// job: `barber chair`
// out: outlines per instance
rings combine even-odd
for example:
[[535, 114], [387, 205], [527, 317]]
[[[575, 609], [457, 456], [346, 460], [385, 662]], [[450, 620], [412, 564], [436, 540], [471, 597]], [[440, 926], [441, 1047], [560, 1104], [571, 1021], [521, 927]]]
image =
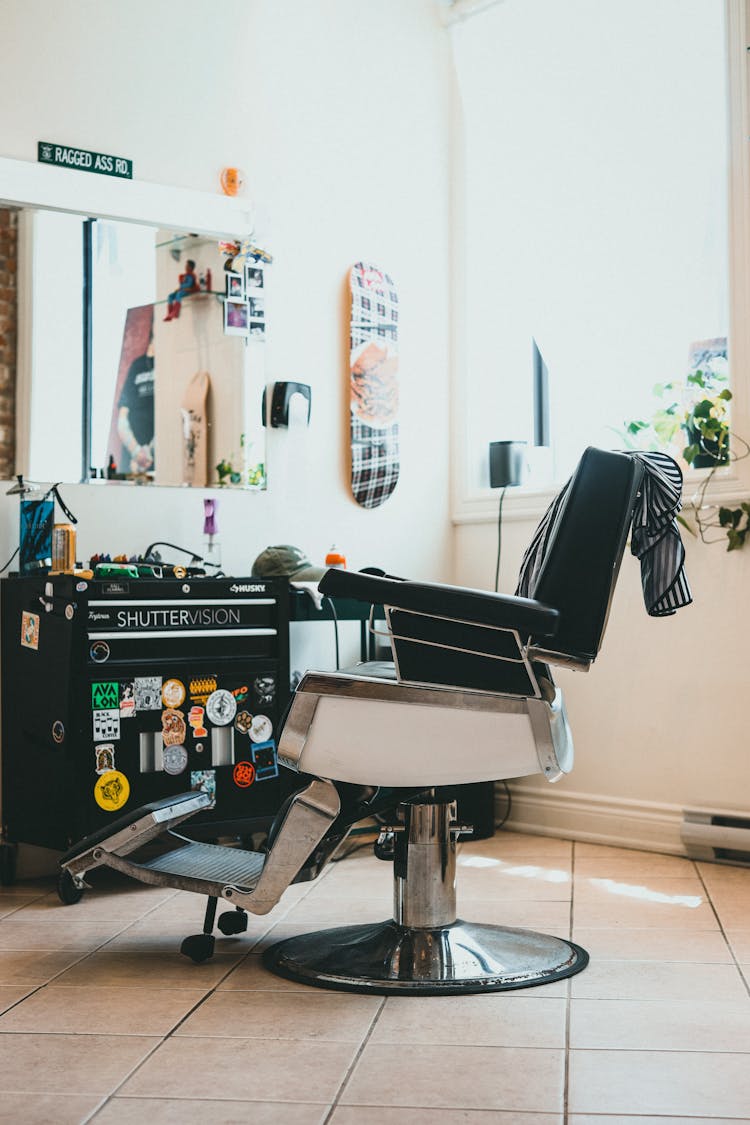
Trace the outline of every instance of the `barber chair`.
[[[394, 662], [365, 663], [346, 673], [308, 672], [297, 688], [279, 742], [279, 760], [307, 777], [307, 785], [288, 799], [275, 821], [264, 854], [191, 841], [172, 832], [209, 798], [193, 792], [140, 809], [80, 843], [63, 857], [62, 870], [71, 898], [83, 890], [85, 872], [105, 864], [147, 883], [177, 887], [209, 895], [203, 934], [186, 938], [182, 951], [197, 961], [211, 955], [217, 899], [237, 908], [218, 919], [221, 932], [238, 933], [247, 926], [246, 912], [267, 913], [290, 883], [316, 877], [356, 822], [398, 804], [394, 869], [393, 918], [378, 924], [350, 925], [289, 938], [264, 952], [265, 965], [279, 975], [319, 987], [376, 993], [443, 994], [515, 989], [559, 980], [585, 969], [589, 956], [579, 945], [555, 936], [457, 919], [455, 890], [457, 825], [452, 787], [469, 782], [502, 780], [539, 773], [552, 783], [572, 768], [573, 744], [561, 692], [553, 683], [551, 664], [586, 671], [598, 653], [641, 479], [643, 466], [629, 456], [590, 448], [585, 452], [548, 530], [527, 598], [403, 580], [382, 574], [329, 570], [320, 583], [321, 592], [384, 606]], [[166, 829], [179, 846], [155, 858], [137, 861], [131, 853]]]

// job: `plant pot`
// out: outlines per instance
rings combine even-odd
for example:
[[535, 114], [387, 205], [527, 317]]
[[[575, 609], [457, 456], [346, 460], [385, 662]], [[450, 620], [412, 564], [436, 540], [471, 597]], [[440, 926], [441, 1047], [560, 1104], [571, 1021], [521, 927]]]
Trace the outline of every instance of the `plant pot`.
[[712, 468], [727, 465], [729, 461], [729, 450], [726, 444], [720, 454], [718, 441], [704, 439], [699, 431], [692, 427], [686, 427], [688, 445], [697, 444], [702, 451], [697, 454], [691, 463], [692, 468]]

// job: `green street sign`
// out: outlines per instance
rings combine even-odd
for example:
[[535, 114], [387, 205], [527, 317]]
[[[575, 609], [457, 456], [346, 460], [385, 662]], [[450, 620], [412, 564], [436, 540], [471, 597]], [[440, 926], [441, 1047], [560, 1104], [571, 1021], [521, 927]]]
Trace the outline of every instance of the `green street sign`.
[[43, 163], [122, 178], [133, 179], [133, 160], [49, 142], [38, 142], [38, 161]]

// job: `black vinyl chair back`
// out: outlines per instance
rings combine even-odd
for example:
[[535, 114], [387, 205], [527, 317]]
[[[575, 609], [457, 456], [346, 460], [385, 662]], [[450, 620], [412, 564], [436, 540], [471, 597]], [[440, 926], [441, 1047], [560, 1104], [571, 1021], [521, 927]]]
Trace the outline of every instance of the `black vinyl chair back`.
[[549, 645], [540, 637], [539, 645], [577, 660], [592, 662], [599, 650], [607, 622], [611, 601], [631, 523], [635, 501], [643, 473], [642, 467], [636, 459], [625, 454], [605, 451], [590, 447], [584, 452], [555, 515], [548, 535], [541, 566], [527, 595], [558, 610], [560, 622], [555, 636]]

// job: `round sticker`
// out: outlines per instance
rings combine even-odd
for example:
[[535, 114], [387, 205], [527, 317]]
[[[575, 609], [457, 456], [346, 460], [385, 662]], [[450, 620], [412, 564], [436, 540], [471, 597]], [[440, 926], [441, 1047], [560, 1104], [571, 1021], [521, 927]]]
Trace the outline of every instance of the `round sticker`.
[[235, 729], [240, 733], [244, 735], [248, 734], [253, 720], [251, 715], [245, 709], [236, 715], [235, 722]]
[[245, 761], [241, 761], [235, 764], [233, 772], [233, 779], [236, 785], [241, 788], [246, 788], [252, 785], [255, 779], [255, 768], [252, 763]]
[[68, 604], [65, 608], [65, 616], [68, 621], [72, 620], [74, 616], [75, 610], [73, 605]]
[[177, 710], [167, 709], [162, 712], [162, 735], [164, 746], [174, 746], [183, 744], [186, 736], [186, 726], [182, 712]]
[[264, 742], [270, 740], [273, 735], [273, 726], [270, 719], [261, 713], [254, 716], [249, 732], [250, 738], [253, 742]]
[[108, 812], [115, 812], [122, 808], [128, 800], [130, 793], [130, 787], [127, 777], [120, 771], [114, 770], [101, 775], [94, 786], [94, 797], [99, 807]]
[[90, 656], [93, 661], [99, 663], [107, 661], [110, 655], [110, 647], [106, 641], [98, 640], [90, 646]]
[[188, 755], [186, 749], [181, 745], [170, 745], [163, 748], [163, 764], [165, 772], [171, 775], [176, 775], [182, 773], [186, 768], [188, 761]]
[[183, 703], [186, 693], [183, 683], [177, 679], [168, 679], [163, 683], [162, 692], [162, 698], [165, 706], [169, 708], [177, 708]]
[[215, 691], [208, 697], [205, 708], [208, 719], [217, 726], [224, 726], [232, 722], [236, 714], [237, 706], [235, 699], [229, 691], [222, 689]]
[[52, 736], [55, 743], [59, 744], [64, 740], [65, 734], [64, 724], [59, 719], [52, 723]]

